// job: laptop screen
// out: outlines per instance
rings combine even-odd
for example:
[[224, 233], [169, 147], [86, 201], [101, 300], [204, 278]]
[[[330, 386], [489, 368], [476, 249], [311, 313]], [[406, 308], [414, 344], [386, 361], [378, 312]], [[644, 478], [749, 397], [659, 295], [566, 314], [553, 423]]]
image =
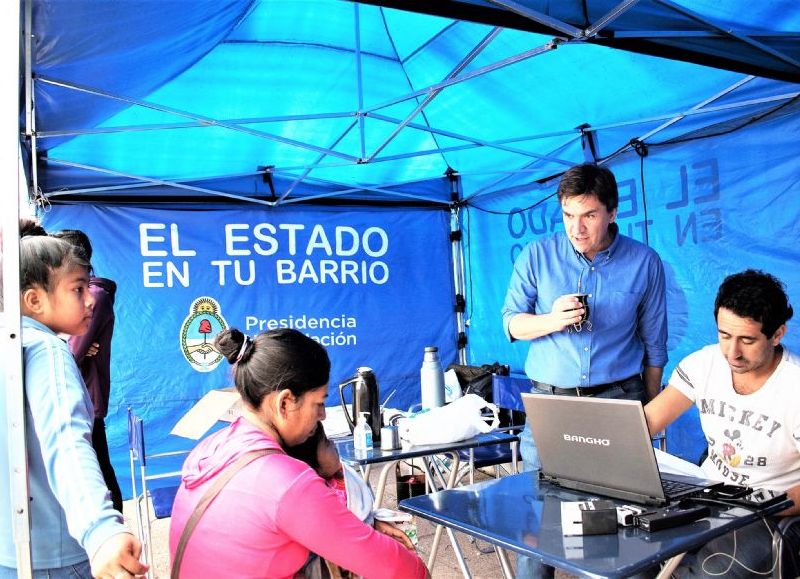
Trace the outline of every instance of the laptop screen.
[[530, 427], [538, 450], [543, 478], [564, 486], [637, 502], [660, 504], [666, 502], [660, 476], [642, 406], [638, 401], [532, 394], [522, 396]]

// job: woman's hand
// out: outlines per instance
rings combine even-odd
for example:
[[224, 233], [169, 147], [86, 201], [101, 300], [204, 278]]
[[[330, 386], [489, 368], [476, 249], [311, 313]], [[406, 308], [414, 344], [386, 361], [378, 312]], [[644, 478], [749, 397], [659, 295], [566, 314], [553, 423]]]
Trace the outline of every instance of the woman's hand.
[[387, 535], [398, 541], [406, 548], [411, 551], [415, 551], [414, 547], [409, 537], [398, 527], [391, 523], [383, 521], [375, 520], [374, 527], [377, 531]]

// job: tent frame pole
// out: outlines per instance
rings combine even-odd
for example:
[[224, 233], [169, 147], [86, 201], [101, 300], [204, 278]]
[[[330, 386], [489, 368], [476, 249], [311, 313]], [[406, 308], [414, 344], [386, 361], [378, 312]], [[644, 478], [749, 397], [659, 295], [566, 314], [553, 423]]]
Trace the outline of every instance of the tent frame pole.
[[458, 364], [467, 365], [467, 338], [465, 318], [466, 304], [465, 267], [463, 245], [463, 232], [460, 219], [461, 195], [461, 178], [457, 171], [448, 168], [446, 175], [451, 185], [451, 198], [452, 202], [450, 208], [451, 218], [450, 233], [454, 287], [456, 300], [454, 309], [456, 314], [456, 339], [458, 358]]
[[[0, 191], [0, 227], [2, 231], [2, 299], [0, 303], [0, 347], [4, 353], [5, 392], [0, 395], [6, 397], [7, 418], [6, 431], [9, 461], [9, 481], [11, 489], [12, 529], [16, 553], [17, 576], [22, 579], [32, 578], [29, 486], [27, 456], [22, 354], [19, 260], [19, 224], [20, 192], [25, 173], [21, 170], [18, 115], [10, 113], [19, 110], [19, 92], [20, 32], [24, 35], [23, 39], [24, 48], [25, 132], [32, 131], [33, 111], [31, 94], [32, 0], [25, 0], [24, 7], [17, 1], [3, 3], [1, 20], [5, 33], [1, 36], [8, 39], [3, 69], [8, 82], [3, 84], [0, 101], [3, 110], [7, 111], [0, 126], [0, 134], [5, 135], [0, 150], [0, 161], [7, 183]], [[20, 16], [23, 16], [23, 30], [20, 31]]]

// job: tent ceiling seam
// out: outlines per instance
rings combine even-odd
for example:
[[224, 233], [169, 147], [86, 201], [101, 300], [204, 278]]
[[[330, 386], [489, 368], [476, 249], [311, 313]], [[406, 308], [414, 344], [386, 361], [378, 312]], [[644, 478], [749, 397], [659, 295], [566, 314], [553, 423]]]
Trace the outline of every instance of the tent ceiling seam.
[[687, 110], [678, 114], [673, 118], [652, 130], [637, 138], [642, 142], [661, 131], [685, 118], [687, 112], [696, 111], [702, 109], [707, 105], [732, 92], [756, 78], [752, 76], [748, 76], [729, 86], [697, 104], [691, 107]]
[[583, 34], [582, 30], [567, 23], [525, 6], [511, 0], [486, 0], [491, 4], [496, 5], [506, 10], [517, 14], [535, 22], [542, 24], [556, 31], [561, 32], [567, 36], [574, 38], [580, 38]]
[[[216, 126], [203, 121], [193, 121], [180, 123], [167, 123], [144, 125], [131, 125], [107, 127], [98, 127], [86, 129], [61, 130], [53, 131], [41, 131], [36, 133], [40, 139], [58, 137], [126, 132], [179, 129], [190, 128], [204, 128]], [[333, 113], [326, 113], [302, 115], [290, 115], [270, 117], [254, 117], [223, 119], [221, 122], [240, 125], [279, 122], [289, 122], [309, 120], [321, 120], [342, 118], [356, 116], [356, 112], [337, 112]]]
[[391, 106], [398, 103], [427, 94], [429, 92], [447, 87], [456, 84], [461, 83], [516, 63], [555, 49], [560, 44], [566, 42], [557, 38], [548, 42], [543, 45], [496, 62], [477, 69], [459, 78], [440, 82], [435, 84], [391, 100], [383, 102], [368, 108], [365, 112], [370, 112]]
[[[530, 157], [541, 158], [545, 158], [542, 155], [521, 149], [505, 146], [499, 141], [491, 141], [432, 127], [427, 127], [414, 123], [409, 123], [408, 127], [422, 130], [426, 130], [431, 133], [466, 141], [473, 144], [514, 153]], [[371, 113], [370, 117], [389, 122], [400, 122], [399, 120], [379, 113]], [[385, 159], [388, 157], [380, 157], [377, 159]], [[443, 151], [451, 148], [442, 148]]]
[[[519, 173], [531, 171], [534, 166], [541, 161], [536, 160], [531, 162], [510, 174], [508, 174], [478, 189], [472, 194], [465, 196], [465, 199], [473, 199], [478, 196], [485, 195], [493, 192], [490, 189], [501, 184]], [[559, 146], [552, 150], [551, 153], [556, 153], [564, 150], [582, 137], [579, 133], [573, 138], [567, 140]]]
[[[389, 29], [388, 23], [386, 19], [384, 8], [380, 8], [380, 12], [381, 20], [389, 42], [395, 54], [402, 64], [401, 69], [404, 76], [409, 87], [413, 89], [414, 85], [406, 70], [404, 63], [400, 58], [394, 39]], [[431, 138], [438, 148], [440, 145], [435, 135], [431, 134]], [[422, 115], [423, 119], [427, 125], [430, 125], [427, 115], [423, 112]], [[434, 36], [438, 36], [451, 28], [450, 25]], [[445, 165], [449, 165], [444, 155], [442, 154], [442, 161]]]
[[[446, 34], [449, 30], [462, 23], [462, 21], [454, 20], [435, 34], [431, 36], [411, 52], [404, 58], [400, 59], [399, 54], [395, 52], [401, 65], [404, 65], [422, 51], [424, 50], [434, 42]], [[391, 32], [388, 31], [388, 25], [385, 24], [388, 36], [391, 38]], [[396, 50], [393, 41], [390, 40], [394, 49]], [[383, 14], [383, 8], [381, 8], [381, 14]], [[385, 22], [385, 16], [384, 18], [384, 24]]]
[[[321, 154], [317, 159], [317, 160], [307, 167], [303, 174], [295, 179], [277, 201], [277, 205], [282, 202], [292, 193], [299, 183], [301, 183], [319, 164], [326, 156], [325, 154]], [[332, 149], [338, 145], [341, 141], [353, 128], [357, 123], [357, 121], [353, 121], [335, 140], [328, 149]]]
[[594, 38], [600, 31], [622, 15], [635, 5], [637, 4], [639, 0], [624, 0], [614, 8], [598, 19], [596, 23], [586, 28], [583, 35], [587, 38]]
[[736, 33], [720, 26], [711, 20], [700, 15], [682, 6], [676, 4], [670, 0], [652, 0], [656, 2], [704, 25], [719, 31], [724, 35], [740, 41], [789, 64], [796, 68], [800, 69], [800, 62], [766, 45], [755, 40], [749, 36]]
[[[208, 125], [221, 127], [235, 132], [239, 132], [260, 138], [276, 141], [284, 144], [318, 152], [325, 152], [326, 150], [318, 146], [282, 137], [261, 131], [246, 128], [174, 108], [109, 93], [96, 89], [37, 75], [36, 80], [44, 83], [115, 100], [170, 114], [195, 120]], [[355, 157], [336, 152], [329, 152], [333, 156], [352, 161], [356, 160]]]
[[[339, 52], [352, 53], [353, 49], [348, 47], [328, 45], [319, 43], [307, 42], [275, 41], [234, 40], [224, 40], [219, 44], [228, 45], [254, 45], [267, 47], [271, 45], [293, 47], [309, 47]], [[384, 60], [395, 63], [399, 62], [400, 59], [369, 51], [363, 51], [363, 54], [375, 59]]]
[[[382, 143], [377, 146], [373, 152], [364, 162], [369, 162], [381, 152], [402, 130], [407, 124], [440, 94], [443, 88], [433, 90], [426, 95], [422, 102], [417, 104], [415, 108], [390, 134]], [[499, 35], [502, 29], [496, 26], [474, 47], [470, 51], [461, 61], [457, 63], [444, 80], [455, 79], [466, 67], [471, 62]]]
[[[218, 196], [257, 203], [271, 206], [273, 203], [253, 198], [240, 196], [233, 194], [206, 188], [197, 187], [176, 182], [148, 177], [140, 175], [129, 174], [100, 167], [93, 166], [60, 159], [48, 158], [48, 162], [87, 170], [108, 175], [130, 179], [139, 180], [150, 183], [154, 185], [160, 185]], [[69, 194], [70, 190], [60, 190], [62, 191], [47, 193], [46, 198], [57, 197], [61, 195]]]

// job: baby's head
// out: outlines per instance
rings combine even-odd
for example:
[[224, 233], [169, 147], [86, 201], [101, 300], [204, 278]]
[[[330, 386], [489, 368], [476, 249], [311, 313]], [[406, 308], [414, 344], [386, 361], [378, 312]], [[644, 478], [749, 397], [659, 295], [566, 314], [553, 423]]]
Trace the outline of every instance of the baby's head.
[[322, 478], [331, 478], [341, 471], [341, 463], [336, 445], [324, 435], [324, 432], [320, 424], [317, 431], [323, 431], [322, 435], [319, 439], [319, 443], [317, 447], [317, 455], [318, 467], [315, 469]]
[[314, 433], [308, 440], [301, 444], [287, 449], [287, 453], [291, 456], [305, 462], [319, 474], [323, 478], [330, 478], [337, 474], [341, 469], [341, 465], [337, 449], [334, 443], [328, 439], [321, 422], [319, 422]]

